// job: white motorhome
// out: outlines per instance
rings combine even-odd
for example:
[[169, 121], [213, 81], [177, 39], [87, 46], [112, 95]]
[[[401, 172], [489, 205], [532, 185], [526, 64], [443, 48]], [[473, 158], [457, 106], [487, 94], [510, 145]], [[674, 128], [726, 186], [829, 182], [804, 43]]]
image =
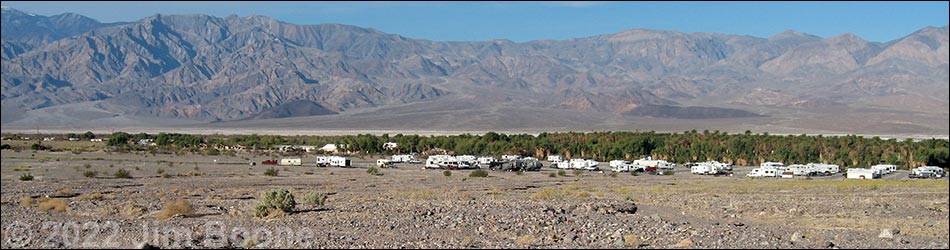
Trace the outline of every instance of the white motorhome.
[[719, 174], [719, 167], [716, 166], [708, 162], [701, 162], [703, 163], [698, 163], [691, 166], [691, 173], [693, 174], [710, 175], [714, 175]]
[[[593, 160], [577, 159], [570, 159], [569, 164], [570, 168], [575, 169], [581, 169], [585, 170], [594, 171], [599, 170], [598, 166], [599, 162]], [[559, 163], [559, 167], [560, 169], [560, 165]]]
[[944, 169], [934, 166], [924, 166], [913, 169], [909, 177], [914, 178], [941, 178], [946, 176]]
[[791, 171], [793, 175], [798, 176], [814, 176], [816, 172], [815, 172], [814, 168], [811, 165], [793, 164], [786, 167], [786, 171]]
[[664, 160], [653, 160], [652, 157], [648, 157], [646, 158], [645, 158], [633, 161], [634, 166], [635, 165], [642, 166], [643, 168], [654, 167], [658, 169], [673, 169], [675, 166], [675, 164], [668, 162]]
[[559, 155], [551, 155], [547, 156], [547, 161], [554, 163], [557, 163], [562, 161], [562, 157]]
[[880, 177], [879, 172], [871, 169], [863, 168], [850, 168], [848, 169], [847, 170], [846, 177], [849, 179], [875, 179]]
[[325, 167], [329, 166], [340, 167], [350, 167], [350, 159], [345, 157], [337, 156], [316, 156], [316, 162], [317, 166]]
[[280, 160], [279, 165], [290, 166], [301, 166], [302, 162], [300, 158], [286, 158]]
[[519, 155], [502, 155], [502, 159], [506, 161], [516, 160], [521, 158], [521, 156]]
[[895, 165], [882, 164], [878, 164], [871, 167], [871, 169], [879, 170], [883, 172], [883, 174], [889, 174], [894, 172], [897, 170], [897, 166]]
[[707, 163], [709, 163], [713, 165], [715, 167], [720, 171], [729, 171], [729, 172], [733, 171], [733, 164], [728, 163], [724, 163], [716, 161], [711, 161]]
[[416, 160], [414, 156], [415, 155], [408, 154], [405, 154], [401, 155], [393, 155], [392, 157], [392, 161], [396, 163], [408, 163]]
[[446, 155], [433, 155], [428, 158], [425, 165], [425, 168], [438, 169], [460, 169], [473, 168], [473, 166], [469, 165], [465, 162], [459, 161], [457, 157]]
[[808, 166], [813, 170], [814, 174], [819, 175], [831, 175], [836, 174], [840, 172], [840, 166], [835, 164], [812, 163], [809, 163]]
[[784, 163], [780, 162], [764, 162], [760, 164], [761, 169], [762, 168], [771, 168], [780, 170], [784, 170], [785, 168], [785, 167]]
[[487, 156], [483, 156], [485, 157], [481, 157], [477, 158], [477, 161], [478, 167], [482, 167], [486, 168], [490, 167], [493, 163], [497, 162], [497, 159], [493, 157]]
[[478, 162], [477, 157], [472, 155], [463, 155], [455, 157], [457, 160], [464, 163], [469, 166], [477, 166]]
[[624, 172], [635, 171], [634, 167], [633, 169], [633, 164], [628, 161], [624, 160], [613, 160], [609, 162], [609, 166], [613, 172]]
[[377, 162], [377, 166], [381, 168], [391, 168], [395, 167], [395, 162], [391, 160], [387, 159], [378, 159]]
[[776, 177], [780, 176], [782, 172], [774, 168], [756, 168], [751, 170], [751, 172], [747, 174], [747, 177]]

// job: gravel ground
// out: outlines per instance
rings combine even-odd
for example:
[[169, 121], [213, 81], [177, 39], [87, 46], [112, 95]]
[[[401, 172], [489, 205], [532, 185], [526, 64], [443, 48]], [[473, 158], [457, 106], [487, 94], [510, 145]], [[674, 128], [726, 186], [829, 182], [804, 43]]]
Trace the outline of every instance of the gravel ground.
[[[469, 178], [470, 170], [451, 171], [451, 177], [438, 170], [424, 170], [421, 165], [399, 165], [377, 177], [366, 173], [366, 168], [375, 163], [375, 158], [354, 159], [355, 168], [279, 167], [278, 177], [263, 176], [264, 166], [251, 166], [246, 162], [277, 158], [254, 155], [219, 156], [116, 153], [22, 152], [4, 151], [0, 170], [3, 248], [74, 248], [137, 247], [147, 244], [167, 248], [241, 248], [245, 247], [334, 248], [939, 248], [948, 249], [948, 180], [909, 180], [904, 171], [887, 176], [882, 180], [844, 180], [841, 175], [811, 179], [750, 179], [743, 176], [752, 167], [737, 167], [735, 176], [696, 176], [683, 167], [670, 176], [597, 173], [566, 171], [566, 176], [550, 177], [555, 169], [524, 173], [490, 172], [488, 178]], [[252, 206], [258, 201], [259, 192], [277, 187], [288, 188], [299, 199], [310, 191], [329, 194], [325, 206], [298, 205], [293, 213], [266, 219], [254, 218]], [[185, 199], [194, 207], [194, 215], [157, 219], [165, 203], [180, 197]], [[67, 201], [65, 212], [41, 211], [40, 201], [49, 196]], [[132, 179], [115, 179], [111, 174], [119, 168], [131, 171]], [[19, 176], [28, 172], [35, 176], [34, 181], [18, 181]], [[98, 178], [84, 178], [84, 171], [98, 171]], [[33, 204], [25, 204], [24, 197], [31, 197]], [[170, 177], [161, 178], [160, 169]]]

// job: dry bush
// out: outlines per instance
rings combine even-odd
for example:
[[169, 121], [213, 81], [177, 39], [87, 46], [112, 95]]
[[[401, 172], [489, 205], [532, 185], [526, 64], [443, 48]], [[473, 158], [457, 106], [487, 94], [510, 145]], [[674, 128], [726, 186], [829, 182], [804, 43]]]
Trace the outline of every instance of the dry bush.
[[161, 220], [171, 218], [176, 216], [180, 216], [187, 217], [192, 216], [194, 213], [193, 207], [191, 205], [187, 200], [182, 198], [178, 198], [165, 204], [162, 210], [158, 213], [156, 217]]
[[122, 214], [126, 215], [127, 216], [133, 216], [133, 217], [142, 215], [146, 212], [146, 208], [142, 206], [136, 205], [126, 205], [122, 210]]
[[66, 211], [68, 207], [68, 203], [66, 200], [62, 199], [49, 199], [48, 201], [42, 202], [38, 204], [38, 210], [43, 211], [48, 211], [52, 210], [58, 212], [64, 212]]
[[32, 198], [28, 196], [25, 196], [20, 199], [20, 205], [24, 207], [28, 207], [33, 205], [34, 201], [33, 198]]
[[57, 196], [69, 196], [74, 194], [73, 190], [69, 188], [66, 188], [58, 190], [53, 193]]
[[526, 235], [519, 236], [515, 241], [518, 245], [527, 246], [534, 244], [535, 240], [535, 237], [531, 235]]
[[623, 235], [624, 246], [629, 247], [638, 247], [639, 245], [639, 239], [634, 235], [627, 234], [629, 235]]

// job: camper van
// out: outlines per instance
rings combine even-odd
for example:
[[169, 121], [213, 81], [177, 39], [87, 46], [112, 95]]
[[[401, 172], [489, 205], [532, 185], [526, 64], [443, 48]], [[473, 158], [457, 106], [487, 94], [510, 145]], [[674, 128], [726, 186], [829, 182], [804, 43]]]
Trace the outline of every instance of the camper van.
[[848, 168], [846, 174], [847, 179], [875, 179], [880, 177], [879, 172], [871, 169], [863, 168]]
[[322, 167], [326, 167], [330, 166], [337, 167], [350, 167], [351, 162], [349, 158], [338, 156], [317, 156], [316, 159], [316, 165]]
[[302, 162], [300, 158], [286, 158], [280, 160], [279, 165], [286, 166], [301, 166], [301, 162]]

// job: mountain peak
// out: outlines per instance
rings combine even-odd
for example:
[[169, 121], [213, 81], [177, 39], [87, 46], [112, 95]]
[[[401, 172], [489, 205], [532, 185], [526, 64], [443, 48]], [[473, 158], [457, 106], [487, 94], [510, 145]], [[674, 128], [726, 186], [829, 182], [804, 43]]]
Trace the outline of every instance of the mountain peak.
[[805, 39], [816, 40], [821, 39], [820, 37], [813, 35], [793, 30], [787, 29], [782, 32], [772, 36], [767, 39], [773, 41], [788, 39]]

